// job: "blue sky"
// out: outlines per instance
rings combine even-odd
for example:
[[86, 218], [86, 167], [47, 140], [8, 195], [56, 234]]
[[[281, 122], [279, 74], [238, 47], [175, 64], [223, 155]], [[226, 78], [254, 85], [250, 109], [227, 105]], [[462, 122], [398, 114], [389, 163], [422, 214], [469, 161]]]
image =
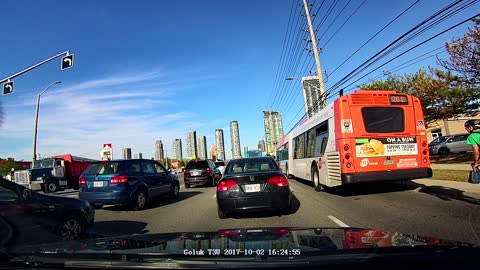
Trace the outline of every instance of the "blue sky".
[[[254, 1], [192, 1], [2, 1], [2, 14], [0, 21], [3, 31], [0, 53], [0, 77], [4, 78], [30, 65], [68, 49], [75, 54], [75, 66], [68, 70], [60, 71], [60, 60], [54, 61], [14, 79], [15, 94], [0, 97], [0, 102], [3, 107], [3, 124], [0, 128], [0, 157], [13, 157], [27, 160], [31, 159], [32, 137], [36, 94], [51, 83], [61, 79], [62, 84], [54, 86], [42, 97], [39, 124], [38, 153], [44, 156], [67, 153], [97, 159], [103, 143], [113, 143], [114, 157], [120, 157], [122, 148], [131, 147], [133, 154], [140, 152], [147, 158], [153, 157], [155, 140], [160, 139], [165, 142], [168, 154], [172, 154], [172, 140], [179, 137], [185, 141], [188, 131], [196, 130], [198, 135], [206, 135], [208, 147], [214, 144], [214, 128], [224, 128], [227, 157], [231, 157], [229, 122], [236, 119], [239, 123], [241, 147], [255, 148], [259, 140], [264, 138], [262, 111], [272, 103], [272, 91], [277, 90], [282, 94], [288, 93], [283, 104], [273, 104], [283, 114], [285, 130], [302, 108], [300, 83], [296, 81], [275, 80], [292, 1], [286, 0]], [[368, 0], [321, 52], [322, 67], [328, 73], [389, 21], [415, 1], [392, 1]], [[452, 1], [422, 0], [326, 80], [326, 88], [332, 85], [359, 64], [385, 46], [395, 38]], [[374, 73], [369, 78], [417, 56], [463, 34], [471, 23], [449, 32]], [[348, 0], [339, 0], [318, 32], [326, 34], [319, 42], [320, 46], [362, 1], [353, 0], [327, 31], [327, 27]], [[412, 41], [410, 46], [470, 16], [480, 9], [478, 4], [451, 18]], [[423, 66], [436, 64], [434, 57], [398, 72], [412, 72]], [[326, 1], [314, 24], [318, 24], [332, 1]], [[315, 11], [322, 0], [311, 0]], [[301, 68], [289, 76], [302, 77]], [[298, 55], [307, 55], [304, 50]]]

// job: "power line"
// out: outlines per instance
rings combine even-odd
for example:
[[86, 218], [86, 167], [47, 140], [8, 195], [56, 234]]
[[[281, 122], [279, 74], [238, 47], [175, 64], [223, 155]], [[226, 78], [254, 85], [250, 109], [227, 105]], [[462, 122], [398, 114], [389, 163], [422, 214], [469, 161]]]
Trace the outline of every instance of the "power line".
[[[364, 47], [378, 35], [382, 32], [389, 26], [404, 14], [421, 0], [417, 0], [388, 23], [381, 29], [376, 33], [369, 39], [364, 43], [353, 53], [347, 58], [338, 66], [329, 74], [331, 75], [333, 74], [342, 66]], [[324, 46], [325, 47], [328, 42], [332, 38], [330, 38]]]
[[[278, 91], [274, 91], [277, 89], [278, 85], [278, 76], [283, 70], [285, 66], [286, 56], [287, 58], [286, 54], [290, 47], [293, 39], [293, 37], [292, 33], [294, 28], [298, 27], [298, 16], [297, 19], [295, 23], [291, 24], [292, 28], [288, 28], [288, 27], [286, 28], [290, 30], [287, 30], [288, 34], [286, 34], [287, 43], [284, 48], [286, 49], [284, 50], [282, 49], [281, 59], [281, 63], [278, 68], [277, 70], [277, 74], [272, 91], [272, 94], [274, 94], [274, 96], [272, 100], [272, 105], [274, 104], [273, 103], [276, 99], [278, 95]], [[298, 1], [300, 0], [297, 0], [297, 5], [295, 5], [295, 9], [291, 18], [297, 14], [298, 6]], [[293, 5], [295, 4], [295, 0], [293, 2], [292, 0], [291, 12], [293, 9]]]
[[321, 40], [322, 38], [328, 31], [335, 22], [352, 0], [349, 0], [343, 7], [341, 10], [330, 24], [324, 32], [323, 30], [323, 33], [318, 40]]
[[[460, 22], [437, 34], [417, 44], [409, 49], [405, 51], [373, 70], [363, 76], [352, 83], [346, 86], [345, 88], [350, 86], [360, 80], [382, 67], [407, 53], [416, 48], [422, 45], [443, 34], [465, 23], [470, 21], [475, 18], [479, 16], [480, 14], [476, 14], [476, 15], [469, 18]], [[325, 96], [331, 96], [335, 94], [339, 93], [340, 90], [335, 92], [331, 92], [329, 88], [329, 93]], [[317, 107], [320, 103], [321, 99], [314, 104], [314, 107]], [[294, 119], [298, 116], [301, 111], [301, 109], [294, 118]], [[438, 48], [434, 50], [438, 50], [440, 48]]]
[[384, 52], [393, 46], [398, 43], [404, 38], [411, 34], [413, 32], [427, 23], [453, 7], [459, 3], [464, 0], [458, 0], [451, 4], [450, 4], [423, 21], [415, 26], [399, 37], [392, 42], [383, 49], [372, 56], [352, 71], [332, 86], [328, 91], [338, 88], [342, 84], [348, 81], [360, 71], [363, 67], [371, 65], [371, 62], [377, 61], [385, 56]]
[[287, 37], [289, 33], [289, 32], [293, 26], [293, 24], [291, 24], [291, 20], [293, 12], [293, 8], [295, 3], [295, 1], [292, 1], [292, 4], [290, 10], [289, 19], [287, 23], [287, 26], [285, 30], [285, 34], [284, 36], [282, 48], [280, 56], [277, 67], [277, 69], [274, 81], [272, 87], [271, 97], [270, 101], [271, 100], [276, 97], [276, 93], [277, 94], [274, 90], [275, 89], [275, 85], [278, 79], [280, 68], [282, 61], [286, 45], [287, 41]]

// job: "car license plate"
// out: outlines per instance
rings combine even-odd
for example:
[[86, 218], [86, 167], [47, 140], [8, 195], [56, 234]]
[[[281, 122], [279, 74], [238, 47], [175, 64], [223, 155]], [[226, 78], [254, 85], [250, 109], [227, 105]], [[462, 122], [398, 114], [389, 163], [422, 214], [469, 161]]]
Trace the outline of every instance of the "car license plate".
[[245, 185], [245, 192], [259, 192], [260, 190], [260, 184], [254, 184], [250, 185]]
[[192, 176], [196, 176], [200, 175], [200, 172], [197, 172], [195, 171], [191, 173]]
[[93, 181], [93, 186], [96, 187], [103, 187], [103, 181], [95, 181], [94, 183]]

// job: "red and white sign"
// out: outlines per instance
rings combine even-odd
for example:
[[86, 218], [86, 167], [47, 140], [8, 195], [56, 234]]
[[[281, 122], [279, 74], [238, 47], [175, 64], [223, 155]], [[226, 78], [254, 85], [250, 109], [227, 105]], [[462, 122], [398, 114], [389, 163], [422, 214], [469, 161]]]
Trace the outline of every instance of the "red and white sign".
[[112, 149], [112, 144], [111, 143], [109, 144], [103, 144], [103, 149], [107, 150], [108, 149]]

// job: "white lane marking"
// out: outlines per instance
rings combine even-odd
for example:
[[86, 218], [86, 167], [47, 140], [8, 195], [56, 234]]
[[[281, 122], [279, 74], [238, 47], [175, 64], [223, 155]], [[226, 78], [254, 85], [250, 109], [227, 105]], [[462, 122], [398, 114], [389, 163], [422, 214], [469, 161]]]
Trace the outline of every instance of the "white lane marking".
[[216, 194], [212, 196], [214, 197], [212, 198], [216, 198]]
[[351, 227], [349, 226], [337, 218], [333, 216], [329, 215], [328, 218], [341, 227]]

